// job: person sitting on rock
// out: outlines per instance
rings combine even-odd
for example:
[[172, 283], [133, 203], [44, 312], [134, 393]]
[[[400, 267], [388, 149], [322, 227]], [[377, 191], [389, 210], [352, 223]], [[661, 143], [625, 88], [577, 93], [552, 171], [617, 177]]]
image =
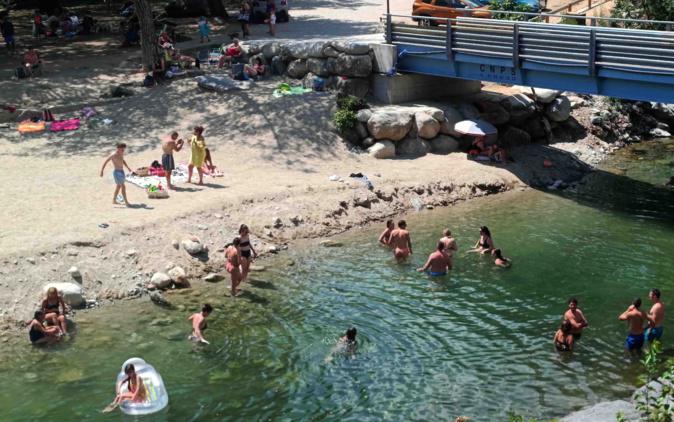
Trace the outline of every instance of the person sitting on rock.
[[28, 76], [32, 76], [35, 71], [41, 71], [40, 66], [41, 68], [41, 62], [40, 57], [37, 51], [31, 46], [23, 56], [22, 64], [24, 65], [25, 71]]
[[55, 287], [50, 287], [47, 291], [47, 297], [42, 302], [41, 310], [44, 312], [44, 319], [55, 326], [59, 327], [61, 332], [65, 335], [67, 332], [67, 322], [65, 316], [67, 312], [66, 306], [62, 298]]
[[234, 38], [232, 43], [224, 48], [223, 49], [223, 55], [219, 58], [218, 68], [223, 68], [226, 63], [229, 67], [233, 63], [238, 63], [243, 58], [244, 52], [242, 48], [239, 43], [239, 39]]
[[29, 324], [29, 338], [32, 344], [36, 345], [39, 344], [51, 344], [58, 341], [62, 331], [56, 326], [47, 327], [44, 325], [45, 317], [44, 311], [39, 310], [34, 313], [34, 317]]
[[244, 72], [251, 78], [255, 79], [259, 77], [264, 75], [266, 71], [266, 67], [263, 63], [261, 57], [256, 57], [252, 66], [248, 65], [244, 65]]

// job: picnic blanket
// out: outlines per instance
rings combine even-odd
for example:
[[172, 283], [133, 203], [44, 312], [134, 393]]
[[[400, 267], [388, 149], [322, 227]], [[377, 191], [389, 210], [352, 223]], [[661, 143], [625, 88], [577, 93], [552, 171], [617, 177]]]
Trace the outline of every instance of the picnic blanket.
[[250, 89], [251, 85], [250, 81], [241, 81], [235, 80], [228, 76], [205, 75], [194, 77], [199, 87], [206, 90], [222, 93], [234, 90], [245, 90]]
[[[166, 181], [165, 177], [154, 176], [154, 175], [141, 176], [133, 174], [126, 174], [126, 181], [143, 189], [146, 189], [150, 186], [157, 186], [160, 184], [165, 187]], [[179, 168], [173, 170], [172, 174], [171, 181], [173, 185], [184, 183], [187, 181], [187, 170], [183, 171], [183, 170]]]
[[75, 118], [73, 119], [63, 120], [51, 122], [50, 131], [54, 132], [75, 130], [79, 129], [80, 123], [80, 118]]
[[18, 130], [21, 134], [36, 133], [44, 131], [46, 128], [45, 122], [41, 121], [37, 122], [34, 122], [30, 120], [24, 120], [18, 125]]

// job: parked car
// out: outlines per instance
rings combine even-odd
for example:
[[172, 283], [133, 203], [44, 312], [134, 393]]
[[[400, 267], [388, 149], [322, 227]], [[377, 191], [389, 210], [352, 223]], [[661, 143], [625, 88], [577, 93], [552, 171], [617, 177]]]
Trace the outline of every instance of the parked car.
[[469, 17], [490, 18], [491, 14], [488, 10], [488, 6], [481, 5], [475, 0], [415, 0], [413, 4], [412, 16], [414, 20], [418, 22], [420, 26], [429, 26], [433, 25], [444, 24], [445, 22], [432, 19], [426, 19], [423, 17], [432, 18], [446, 18], [453, 19], [466, 16]]

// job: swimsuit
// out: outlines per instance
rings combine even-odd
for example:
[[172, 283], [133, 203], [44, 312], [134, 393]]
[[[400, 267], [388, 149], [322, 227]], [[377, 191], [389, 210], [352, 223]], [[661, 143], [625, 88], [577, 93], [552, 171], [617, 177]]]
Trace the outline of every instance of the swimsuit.
[[173, 155], [171, 154], [163, 154], [162, 157], [162, 165], [163, 169], [167, 172], [170, 172], [175, 169], [175, 165]]
[[642, 333], [640, 334], [629, 334], [627, 337], [625, 345], [628, 350], [640, 350], [643, 346], [645, 338], [644, 334]]
[[646, 332], [646, 337], [650, 343], [651, 342], [656, 339], [659, 340], [662, 336], [664, 327], [662, 326], [658, 326], [660, 327], [648, 328]]
[[241, 241], [239, 246], [242, 257], [246, 258], [250, 258], [251, 256], [250, 242], [249, 240], [247, 241]]
[[440, 272], [429, 271], [426, 273], [430, 276], [434, 277], [439, 276], [443, 276], [447, 275], [447, 273], [446, 271]]
[[117, 185], [121, 185], [124, 184], [125, 180], [125, 175], [124, 170], [120, 169], [115, 169], [113, 172], [113, 176], [114, 180]]
[[31, 328], [29, 332], [29, 336], [31, 343], [35, 343], [47, 336], [45, 334], [45, 333], [34, 328], [34, 326], [31, 326]]
[[555, 346], [557, 350], [561, 352], [565, 352], [570, 351], [570, 350], [569, 346], [565, 343], [555, 340]]
[[58, 315], [60, 314], [59, 309], [60, 302], [58, 301], [54, 304], [50, 304], [49, 302], [45, 300], [46, 304], [45, 309], [46, 310], [45, 314], [54, 313], [56, 313]]

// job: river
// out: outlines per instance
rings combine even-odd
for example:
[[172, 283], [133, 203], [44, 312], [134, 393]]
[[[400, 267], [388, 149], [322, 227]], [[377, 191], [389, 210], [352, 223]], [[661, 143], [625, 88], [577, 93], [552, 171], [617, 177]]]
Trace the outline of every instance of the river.
[[[112, 400], [115, 376], [128, 357], [142, 356], [162, 373], [171, 398], [167, 411], [144, 420], [198, 421], [205, 420], [451, 420], [459, 415], [471, 415], [473, 421], [503, 421], [508, 410], [549, 420], [599, 401], [629, 397], [636, 384], [641, 365], [622, 351], [626, 327], [616, 317], [639, 295], [648, 307], [647, 290], [659, 286], [666, 304], [674, 304], [674, 193], [660, 186], [674, 171], [674, 141], [639, 144], [616, 155], [574, 192], [522, 191], [478, 199], [447, 208], [408, 215], [416, 253], [410, 265], [396, 265], [387, 251], [375, 245], [380, 227], [362, 228], [339, 237], [342, 248], [318, 248], [313, 242], [299, 243], [287, 253], [264, 263], [268, 271], [255, 273], [242, 299], [225, 298], [225, 282], [168, 296], [177, 306], [171, 311], [140, 301], [126, 301], [91, 312], [77, 313], [77, 334], [47, 351], [7, 340], [0, 344], [0, 420], [119, 420], [119, 414], [102, 415], [99, 410]], [[571, 295], [577, 297], [590, 323], [572, 355], [559, 355], [550, 342]], [[434, 280], [416, 273], [445, 226], [451, 228], [461, 247], [451, 274]], [[514, 261], [511, 270], [496, 269], [487, 257], [463, 254], [477, 239], [479, 225], [489, 225], [497, 245]], [[185, 341], [189, 329], [186, 318], [206, 300], [216, 307], [205, 336], [213, 343], [204, 348]], [[358, 327], [359, 349], [354, 358], [330, 353], [339, 335], [350, 326]], [[662, 341], [670, 354], [673, 334], [667, 329]], [[670, 312], [664, 325], [672, 328], [674, 319]]]

